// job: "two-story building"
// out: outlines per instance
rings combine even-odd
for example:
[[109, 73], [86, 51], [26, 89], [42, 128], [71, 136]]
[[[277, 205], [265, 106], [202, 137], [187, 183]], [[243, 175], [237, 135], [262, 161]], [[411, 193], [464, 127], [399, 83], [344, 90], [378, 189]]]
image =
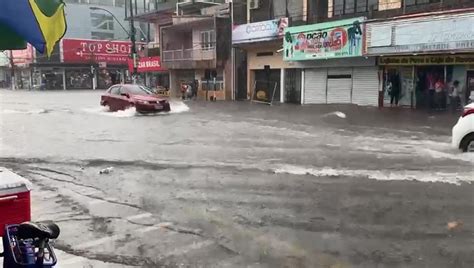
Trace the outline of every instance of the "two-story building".
[[232, 76], [231, 53], [231, 26], [230, 5], [222, 1], [170, 1], [166, 3], [155, 3], [149, 10], [136, 16], [137, 20], [150, 22], [155, 24], [155, 42], [159, 42], [162, 66], [169, 70], [171, 94], [177, 96], [181, 94], [181, 88], [182, 84], [198, 85], [198, 96], [203, 99], [212, 96], [219, 100], [232, 100]]
[[[235, 14], [240, 10], [234, 8], [234, 24], [232, 36], [232, 41], [235, 52], [235, 95], [236, 99], [248, 99], [270, 103], [277, 102], [300, 103], [301, 89], [301, 72], [283, 60], [282, 48], [284, 31], [289, 25], [300, 25], [306, 23], [306, 0], [290, 1], [277, 0], [273, 1], [249, 1], [245, 7], [247, 12]], [[235, 17], [240, 18], [238, 22]], [[234, 7], [238, 6], [234, 2]]]

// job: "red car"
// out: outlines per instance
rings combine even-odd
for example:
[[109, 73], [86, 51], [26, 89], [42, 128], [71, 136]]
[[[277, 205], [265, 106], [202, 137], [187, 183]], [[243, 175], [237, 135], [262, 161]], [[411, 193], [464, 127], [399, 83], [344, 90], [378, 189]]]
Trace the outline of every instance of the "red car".
[[123, 84], [121, 85], [115, 85], [111, 87], [102, 95], [100, 104], [103, 106], [108, 106], [111, 111], [125, 110], [131, 107], [135, 107], [137, 112], [142, 113], [147, 113], [166, 112], [170, 111], [170, 105], [168, 101], [159, 97], [154, 94], [147, 88], [143, 86], [134, 84]]

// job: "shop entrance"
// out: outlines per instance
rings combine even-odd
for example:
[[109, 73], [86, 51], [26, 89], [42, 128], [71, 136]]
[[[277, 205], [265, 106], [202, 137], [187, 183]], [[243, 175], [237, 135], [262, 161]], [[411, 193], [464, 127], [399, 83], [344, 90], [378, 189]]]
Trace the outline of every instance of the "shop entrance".
[[275, 101], [280, 101], [280, 85], [281, 69], [270, 69], [268, 68], [263, 70], [255, 70], [255, 79], [254, 98], [259, 101], [267, 102], [271, 103]]
[[286, 69], [285, 72], [285, 102], [287, 103], [291, 103], [300, 104], [301, 102], [301, 69]]
[[[416, 107], [419, 108], [432, 109], [439, 108], [446, 109], [446, 94], [444, 85], [446, 81], [445, 72], [445, 66], [417, 66], [415, 69], [416, 74], [415, 89], [415, 99]], [[436, 90], [441, 84], [443, 88], [440, 92], [440, 89]]]

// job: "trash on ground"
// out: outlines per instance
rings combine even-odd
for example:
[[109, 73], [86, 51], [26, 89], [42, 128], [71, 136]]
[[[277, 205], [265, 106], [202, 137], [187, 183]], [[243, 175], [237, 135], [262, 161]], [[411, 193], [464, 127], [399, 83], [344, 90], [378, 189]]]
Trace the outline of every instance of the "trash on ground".
[[460, 229], [463, 226], [463, 222], [461, 221], [452, 221], [447, 223], [447, 229], [451, 231]]
[[108, 174], [112, 172], [113, 171], [113, 167], [110, 167], [103, 169], [99, 171], [99, 174]]

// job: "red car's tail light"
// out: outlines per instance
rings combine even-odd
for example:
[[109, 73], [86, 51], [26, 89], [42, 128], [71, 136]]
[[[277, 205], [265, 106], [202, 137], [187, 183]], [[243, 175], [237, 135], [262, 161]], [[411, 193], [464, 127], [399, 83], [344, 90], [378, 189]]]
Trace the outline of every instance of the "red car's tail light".
[[466, 117], [467, 115], [474, 114], [474, 108], [467, 108], [465, 109], [464, 110], [464, 111], [462, 115], [462, 117]]

